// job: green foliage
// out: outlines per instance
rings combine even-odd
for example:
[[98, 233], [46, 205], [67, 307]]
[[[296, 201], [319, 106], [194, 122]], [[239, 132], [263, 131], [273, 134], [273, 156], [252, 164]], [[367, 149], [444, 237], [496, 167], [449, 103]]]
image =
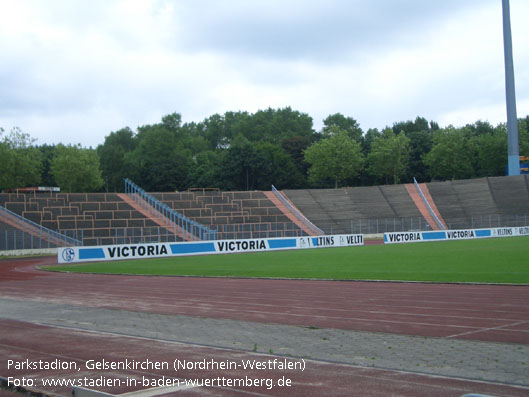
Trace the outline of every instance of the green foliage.
[[505, 175], [505, 168], [507, 165], [507, 132], [505, 126], [498, 126], [497, 128], [493, 128], [476, 136], [471, 138], [471, 143], [476, 154], [475, 170], [478, 177]]
[[324, 136], [331, 134], [336, 130], [332, 127], [337, 127], [341, 130], [343, 130], [347, 132], [350, 138], [358, 142], [362, 140], [363, 131], [361, 129], [357, 121], [350, 117], [346, 117], [339, 113], [335, 113], [337, 114], [330, 115], [325, 119], [323, 121], [324, 125], [323, 132]]
[[433, 133], [430, 131], [421, 130], [419, 131], [409, 131], [406, 135], [410, 140], [410, 152], [408, 176], [408, 181], [412, 181], [414, 177], [420, 181], [428, 181], [429, 173], [428, 167], [424, 164], [423, 159], [424, 154], [429, 152], [431, 150], [433, 143]]
[[376, 128], [374, 129], [370, 129], [364, 134], [363, 139], [362, 146], [364, 155], [367, 157], [367, 156], [371, 150], [371, 147], [372, 143], [376, 137], [377, 137], [381, 134]]
[[519, 120], [518, 126], [519, 136], [519, 145], [520, 155], [525, 156], [529, 156], [529, 115], [524, 118]]
[[292, 159], [280, 145], [267, 142], [260, 142], [255, 145], [256, 150], [264, 156], [266, 164], [266, 171], [262, 176], [259, 182], [260, 190], [270, 190], [272, 185], [280, 189], [287, 188], [300, 188], [303, 184], [303, 176]]
[[42, 167], [41, 182], [42, 186], [46, 186], [51, 187], [58, 186], [51, 172], [51, 163], [56, 154], [56, 145], [51, 145], [45, 144], [38, 147], [42, 160]]
[[371, 150], [368, 156], [368, 172], [379, 180], [387, 182], [391, 179], [394, 184], [399, 183], [402, 177], [407, 174], [410, 156], [410, 140], [403, 131], [397, 135], [390, 129], [386, 129], [383, 133], [375, 138], [371, 145]]
[[424, 156], [424, 162], [430, 169], [431, 176], [437, 179], [448, 180], [468, 178], [472, 177], [474, 172], [473, 163], [474, 155], [470, 141], [465, 134], [464, 129], [459, 130], [449, 126], [448, 128], [434, 132], [434, 141], [432, 149], [429, 153]]
[[470, 136], [476, 136], [491, 135], [495, 133], [495, 130], [493, 126], [488, 122], [481, 121], [477, 121], [476, 123], [469, 125], [466, 126], [466, 133]]
[[[506, 129], [504, 123], [495, 127], [481, 120], [461, 128], [448, 127], [441, 130], [438, 124], [421, 117], [396, 123], [384, 130], [370, 129], [364, 134], [356, 119], [339, 113], [331, 114], [323, 120], [323, 127], [318, 134], [313, 129], [312, 118], [306, 114], [287, 107], [280, 109], [269, 108], [252, 113], [239, 111], [213, 115], [200, 122], [183, 123], [180, 113], [172, 113], [163, 117], [159, 123], [141, 126], [134, 130], [127, 127], [110, 133], [97, 149], [101, 173], [106, 191], [122, 191], [124, 178], [130, 178], [148, 191], [186, 190], [190, 187], [217, 187], [224, 190], [269, 189], [272, 184], [279, 188], [336, 187], [340, 185], [365, 185], [410, 182], [414, 177], [421, 181], [504, 175], [507, 159], [506, 150]], [[54, 145], [35, 146], [30, 136], [15, 127], [7, 137], [0, 127], [0, 189], [43, 184], [47, 186], [62, 185], [65, 190], [86, 190], [90, 184], [72, 186], [76, 164], [72, 162], [71, 170], [52, 169], [52, 163], [64, 150]], [[529, 115], [518, 122], [520, 155], [529, 156]], [[60, 182], [56, 180], [56, 175], [67, 175]], [[102, 187], [98, 182], [91, 185], [97, 190]]]
[[263, 141], [278, 144], [284, 139], [298, 136], [305, 137], [311, 141], [315, 132], [312, 129], [312, 118], [306, 114], [294, 111], [289, 107], [282, 109], [275, 109], [269, 108], [265, 110], [260, 110], [253, 114], [246, 112], [226, 112], [223, 116], [216, 114], [208, 118], [204, 122], [204, 137], [208, 142], [211, 149], [226, 148], [235, 137], [242, 136], [251, 142]]
[[163, 124], [158, 124], [141, 127], [136, 137], [137, 147], [132, 151], [127, 153], [124, 158], [124, 166], [128, 171], [131, 179], [148, 191], [162, 191], [185, 190], [188, 185], [188, 176], [192, 162], [192, 153], [178, 137], [178, 131], [174, 131]]
[[409, 120], [407, 121], [394, 123], [392, 130], [396, 134], [403, 132], [407, 135], [411, 134], [410, 133], [419, 131], [432, 132], [440, 129], [439, 128], [438, 124], [434, 122], [429, 122], [424, 118], [418, 116], [414, 121]]
[[195, 155], [192, 160], [192, 164], [189, 177], [190, 178], [189, 187], [204, 188], [219, 188], [223, 187], [223, 177], [221, 173], [221, 166], [226, 151], [215, 150], [206, 150]]
[[132, 151], [136, 146], [136, 142], [134, 139], [134, 133], [127, 127], [112, 133], [105, 138], [105, 143], [96, 149], [100, 159], [100, 165], [103, 178], [105, 182], [105, 189], [108, 191], [123, 191], [123, 179], [129, 176], [129, 171], [125, 164], [125, 158], [126, 154]]
[[61, 144], [56, 147], [56, 154], [51, 163], [51, 172], [54, 178], [61, 190], [71, 192], [91, 192], [99, 190], [104, 184], [99, 166], [99, 159], [95, 150], [82, 148], [80, 145], [70, 145], [66, 146]]
[[392, 129], [395, 134], [398, 134], [402, 132], [410, 139], [410, 150], [409, 167], [407, 175], [405, 179], [410, 183], [414, 177], [418, 180], [423, 181], [428, 180], [429, 174], [428, 169], [423, 162], [423, 156], [431, 150], [433, 142], [433, 132], [439, 130], [438, 124], [434, 122], [428, 122], [425, 118], [418, 117], [413, 121], [409, 120], [407, 121], [394, 123]]
[[229, 190], [254, 190], [263, 187], [267, 190], [271, 187], [265, 187], [261, 178], [269, 172], [270, 167], [263, 152], [242, 135], [238, 135], [232, 142], [222, 162], [222, 172], [224, 180], [224, 186]]
[[208, 118], [204, 122], [204, 126], [205, 130], [204, 135], [208, 143], [211, 150], [225, 148], [229, 143], [231, 137], [227, 128], [224, 117], [218, 114], [214, 114]]
[[309, 166], [304, 157], [304, 153], [307, 148], [311, 145], [311, 141], [308, 137], [300, 136], [294, 136], [292, 137], [283, 139], [281, 145], [285, 152], [289, 155], [297, 169], [301, 178], [298, 182], [299, 187], [304, 187], [305, 183], [305, 175], [307, 174]]
[[328, 133], [328, 137], [310, 146], [305, 152], [305, 159], [311, 166], [309, 170], [309, 180], [319, 186], [324, 186], [330, 181], [334, 182], [335, 189], [342, 183], [358, 176], [362, 170], [364, 162], [361, 145], [357, 142], [351, 139], [348, 132], [338, 127], [334, 126], [329, 128]]
[[2, 137], [4, 130], [0, 128], [0, 189], [25, 187], [38, 185], [41, 181], [42, 163], [42, 159], [41, 152], [32, 144], [36, 141], [31, 138], [29, 134], [22, 132], [18, 127], [13, 128], [8, 136]]
[[181, 126], [182, 121], [181, 119], [181, 115], [177, 113], [173, 113], [162, 117], [162, 125], [167, 129], [170, 131], [177, 133], [179, 130]]
[[5, 189], [15, 187], [11, 184], [13, 183], [13, 179], [11, 175], [12, 170], [14, 170], [14, 152], [12, 151], [7, 143], [2, 141], [0, 144], [0, 189]]

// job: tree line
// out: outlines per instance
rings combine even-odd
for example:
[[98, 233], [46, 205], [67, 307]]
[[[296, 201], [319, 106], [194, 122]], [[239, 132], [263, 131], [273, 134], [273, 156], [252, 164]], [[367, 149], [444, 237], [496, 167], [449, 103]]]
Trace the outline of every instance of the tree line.
[[[0, 190], [29, 186], [59, 186], [62, 191], [123, 191], [123, 178], [129, 178], [148, 191], [181, 191], [197, 187], [218, 188], [222, 190], [269, 190], [272, 184], [281, 189], [315, 188], [404, 183], [411, 182], [414, 177], [419, 181], [464, 179], [477, 177], [505, 175], [507, 160], [507, 133], [505, 124], [494, 125], [481, 121], [458, 128], [451, 126], [441, 129], [437, 123], [420, 117], [413, 120], [394, 123], [392, 127], [363, 131], [355, 119], [339, 113], [327, 116], [320, 131], [315, 131], [310, 115], [289, 108], [267, 109], [251, 113], [238, 111], [212, 115], [201, 122], [183, 123], [179, 113], [165, 115], [159, 123], [139, 127], [134, 131], [128, 127], [110, 133], [98, 148], [85, 148], [78, 145], [36, 145], [30, 135], [15, 127], [8, 134], [0, 127]], [[519, 119], [520, 154], [529, 155], [529, 116]]]

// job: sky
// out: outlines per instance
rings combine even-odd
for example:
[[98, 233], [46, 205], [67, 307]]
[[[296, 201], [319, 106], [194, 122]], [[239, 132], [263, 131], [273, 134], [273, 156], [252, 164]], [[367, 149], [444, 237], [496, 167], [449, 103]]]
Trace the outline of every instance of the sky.
[[[216, 113], [289, 107], [312, 116], [316, 132], [321, 129], [323, 120], [330, 114], [339, 113], [357, 120], [363, 130], [385, 127], [421, 116], [445, 126], [461, 126], [481, 120], [495, 125], [506, 121], [502, 17], [502, 0], [96, 0], [0, 0], [0, 125], [6, 133], [16, 126], [36, 140], [36, 144], [80, 144], [86, 147], [97, 147], [113, 131], [129, 126], [134, 132], [138, 126], [160, 122], [163, 116], [175, 112], [180, 113], [184, 122], [199, 122]], [[518, 118], [529, 115], [529, 0], [510, 0]]]

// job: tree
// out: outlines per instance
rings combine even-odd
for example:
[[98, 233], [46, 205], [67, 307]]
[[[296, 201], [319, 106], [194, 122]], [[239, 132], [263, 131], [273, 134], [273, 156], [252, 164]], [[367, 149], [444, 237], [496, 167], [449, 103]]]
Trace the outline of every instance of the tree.
[[281, 143], [281, 145], [284, 150], [290, 157], [293, 161], [297, 169], [303, 177], [303, 183], [298, 187], [304, 187], [306, 183], [305, 181], [309, 166], [305, 160], [304, 156], [304, 152], [311, 144], [310, 138], [303, 136], [293, 136], [295, 137], [285, 138]]
[[61, 144], [56, 146], [56, 154], [51, 163], [51, 172], [60, 188], [69, 192], [91, 192], [99, 190], [104, 184], [99, 166], [99, 159], [95, 150], [82, 148], [80, 145], [70, 145], [66, 146]]
[[478, 121], [473, 124], [470, 124], [466, 126], [466, 130], [467, 134], [474, 136], [490, 135], [494, 134], [495, 130], [495, 129], [489, 122], [485, 121]]
[[162, 122], [163, 126], [167, 128], [169, 130], [174, 132], [178, 132], [181, 127], [182, 121], [181, 115], [178, 113], [173, 113], [162, 117]]
[[[41, 182], [42, 159], [40, 151], [32, 144], [36, 141], [31, 138], [29, 134], [24, 133], [20, 128], [16, 127], [11, 130], [9, 135], [3, 138], [0, 142], [0, 188], [17, 188], [37, 185]], [[0, 128], [0, 139], [5, 131]]]
[[297, 168], [292, 159], [283, 149], [280, 145], [268, 142], [251, 142], [243, 136], [239, 135], [232, 142], [229, 149], [224, 150], [221, 164], [217, 174], [222, 181], [220, 185], [229, 190], [270, 190], [272, 184], [280, 188], [289, 187], [295, 188], [303, 185], [304, 178]]
[[134, 134], [130, 128], [126, 127], [111, 133], [106, 137], [103, 145], [98, 146], [97, 150], [100, 160], [100, 164], [103, 178], [105, 182], [105, 187], [107, 191], [123, 191], [123, 179], [129, 176], [129, 171], [125, 164], [125, 158], [126, 154], [134, 150], [137, 144], [134, 138]]
[[284, 139], [295, 136], [303, 136], [311, 139], [313, 132], [312, 127], [313, 123], [311, 117], [304, 113], [293, 110], [289, 107], [281, 109], [275, 109], [269, 108], [265, 110], [258, 110], [254, 115], [249, 115], [247, 129], [239, 132], [252, 142], [263, 141], [278, 144]]
[[398, 133], [403, 132], [407, 135], [412, 132], [423, 131], [427, 131], [429, 132], [436, 129], [439, 129], [436, 123], [432, 122], [429, 123], [425, 118], [417, 116], [415, 120], [411, 121], [412, 120], [398, 122], [394, 123], [392, 129], [395, 134], [400, 134]]
[[427, 168], [423, 162], [423, 157], [431, 150], [433, 142], [433, 132], [439, 130], [439, 127], [437, 123], [432, 121], [428, 122], [428, 120], [422, 117], [417, 116], [415, 120], [402, 121], [393, 124], [392, 130], [396, 135], [402, 132], [410, 139], [410, 148], [409, 171], [406, 179], [410, 181], [415, 177], [419, 180], [426, 180], [429, 176]]
[[427, 180], [429, 175], [428, 170], [423, 161], [423, 157], [431, 150], [433, 143], [433, 134], [428, 131], [422, 130], [420, 131], [411, 131], [406, 135], [409, 139], [410, 154], [409, 161], [409, 165], [408, 180], [411, 180], [415, 177], [418, 181], [423, 181]]
[[124, 165], [127, 169], [131, 179], [147, 191], [161, 191], [184, 190], [188, 187], [189, 181], [188, 177], [190, 168], [192, 164], [192, 155], [190, 150], [185, 147], [183, 143], [178, 141], [178, 132], [170, 129], [162, 124], [157, 124], [140, 127], [137, 136], [137, 147], [132, 151], [125, 154]]
[[205, 132], [205, 137], [209, 144], [209, 148], [212, 150], [224, 148], [228, 146], [230, 138], [226, 125], [224, 117], [218, 114], [215, 114], [204, 120]]
[[[263, 153], [256, 148], [255, 144], [251, 142], [244, 136], [240, 135], [233, 139], [229, 148], [223, 158], [222, 167], [223, 186], [228, 190], [254, 190], [263, 188], [263, 177], [269, 175], [271, 167]], [[269, 186], [264, 188], [269, 190]]]
[[476, 153], [476, 158], [475, 175], [484, 177], [487, 176], [498, 176], [505, 175], [505, 169], [507, 165], [507, 131], [505, 125], [501, 125], [489, 131], [476, 136], [471, 139], [471, 144]]
[[[0, 189], [5, 189], [13, 187], [12, 182], [13, 179], [11, 173], [14, 168], [14, 153], [11, 149], [8, 143], [3, 139], [0, 143]], [[0, 136], [3, 134], [4, 130], [0, 128]]]
[[40, 152], [42, 160], [42, 165], [41, 182], [43, 186], [58, 186], [51, 172], [51, 163], [56, 154], [56, 145], [51, 145], [45, 144], [37, 147]]
[[361, 145], [357, 142], [351, 139], [348, 132], [335, 126], [329, 129], [329, 137], [311, 145], [305, 152], [305, 160], [310, 164], [309, 177], [310, 181], [319, 185], [325, 185], [330, 181], [334, 182], [334, 187], [338, 188], [339, 184], [352, 179], [358, 176], [363, 168], [364, 160]]
[[192, 157], [192, 166], [190, 170], [189, 181], [189, 187], [222, 188], [222, 178], [219, 174], [221, 170], [221, 165], [224, 157], [225, 151], [219, 150], [207, 150], [209, 151], [204, 151]]
[[386, 129], [383, 133], [375, 138], [371, 145], [371, 150], [368, 156], [368, 172], [372, 175], [380, 180], [384, 180], [388, 182], [389, 178], [392, 178], [394, 184], [399, 183], [402, 177], [406, 175], [408, 171], [410, 152], [410, 140], [403, 131], [396, 136], [391, 129]]
[[465, 132], [451, 126], [445, 129], [434, 132], [433, 145], [432, 149], [424, 158], [424, 162], [430, 169], [430, 173], [432, 177], [444, 180], [463, 179], [472, 177], [474, 168], [473, 165], [474, 154], [469, 139], [465, 136]]
[[279, 189], [290, 188], [301, 188], [304, 184], [304, 177], [297, 168], [293, 160], [280, 145], [267, 142], [260, 142], [255, 145], [256, 152], [263, 156], [267, 163], [266, 174], [262, 173], [257, 185], [260, 190], [270, 190], [272, 184]]
[[[519, 119], [518, 123], [519, 139], [519, 149], [520, 155], [525, 156], [529, 156], [529, 116], [524, 117], [526, 118]], [[506, 128], [506, 125], [502, 125], [503, 128]]]
[[312, 118], [308, 115], [291, 109], [290, 106], [282, 109], [275, 109], [269, 108], [265, 110], [260, 110], [253, 114], [246, 112], [227, 112], [223, 115], [215, 114], [204, 120], [201, 131], [204, 138], [208, 141], [210, 149], [223, 148], [227, 148], [232, 140], [236, 137], [241, 136], [245, 137], [249, 142], [256, 142], [263, 141], [278, 144], [285, 139], [297, 136], [305, 137], [312, 142], [314, 135]]
[[368, 130], [364, 135], [362, 141], [362, 149], [365, 156], [367, 157], [367, 156], [371, 150], [371, 146], [374, 139], [380, 135], [382, 133], [375, 128], [373, 129], [368, 129]]
[[322, 131], [324, 135], [331, 134], [335, 131], [338, 131], [334, 127], [347, 132], [350, 138], [358, 142], [362, 141], [363, 132], [356, 120], [350, 117], [346, 117], [340, 113], [335, 113], [337, 114], [330, 115], [325, 119], [323, 120], [324, 126]]

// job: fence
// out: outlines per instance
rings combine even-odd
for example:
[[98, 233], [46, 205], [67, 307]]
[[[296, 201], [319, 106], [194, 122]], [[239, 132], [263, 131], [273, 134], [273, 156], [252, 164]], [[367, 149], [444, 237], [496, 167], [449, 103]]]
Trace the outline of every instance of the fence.
[[213, 240], [217, 239], [215, 230], [210, 229], [188, 218], [161, 202], [128, 179], [125, 179], [125, 193], [129, 195], [134, 201], [155, 216], [160, 214], [172, 222], [182, 230], [184, 234], [198, 238], [200, 240]]
[[39, 233], [32, 233], [22, 230], [11, 228], [6, 228], [0, 227], [0, 251], [15, 250], [36, 249], [55, 248], [59, 246], [78, 245], [82, 245], [81, 240], [78, 240], [78, 235], [77, 231], [69, 231], [72, 233], [65, 233], [66, 237], [74, 239], [80, 243], [78, 244], [58, 244], [49, 238], [47, 232], [43, 231]]
[[[425, 231], [430, 230], [429, 224], [421, 217], [411, 217], [409, 218], [393, 218], [371, 219], [356, 219], [342, 222], [338, 225], [334, 223], [324, 224], [318, 225], [328, 234], [377, 234], [393, 232], [414, 231]], [[473, 216], [466, 220], [463, 219], [459, 222], [455, 222], [447, 223], [448, 230], [504, 227], [529, 226], [529, 214], [507, 215], [494, 214], [494, 215]]]
[[96, 245], [125, 244], [154, 243], [157, 242], [173, 242], [184, 241], [179, 237], [176, 234], [172, 233], [163, 227], [147, 227], [145, 228], [118, 228], [114, 229], [113, 236], [109, 238], [100, 238], [96, 239]]
[[285, 222], [283, 223], [244, 224], [222, 225], [217, 225], [217, 234], [218, 238], [223, 240], [234, 239], [274, 238], [279, 237], [300, 237], [306, 234], [293, 222]]
[[82, 239], [78, 239], [75, 233], [67, 234], [48, 229], [9, 210], [0, 205], [0, 250], [11, 250], [41, 248], [51, 248], [59, 246], [77, 246], [82, 245]]
[[[416, 231], [424, 231], [429, 230], [429, 226], [422, 216], [415, 218], [358, 219], [341, 222], [341, 227], [335, 224], [321, 225], [326, 234], [379, 234], [387, 232]], [[304, 234], [295, 223], [258, 224], [219, 225], [214, 235], [219, 239], [245, 239], [283, 237], [299, 237]], [[132, 244], [155, 242], [174, 242], [183, 240], [163, 227], [150, 227], [146, 228], [115, 228], [111, 236], [92, 239], [90, 245]], [[0, 221], [0, 251], [11, 250], [54, 248], [58, 246], [45, 237], [45, 232], [40, 236], [21, 230], [4, 226]], [[448, 229], [470, 229], [505, 227], [529, 226], [529, 214], [522, 215], [490, 215], [476, 216], [460, 222], [447, 224]], [[82, 241], [83, 237], [82, 230], [71, 230], [66, 233], [66, 237]]]
[[461, 223], [453, 222], [447, 225], [449, 229], [460, 229], [465, 228], [464, 224], [469, 226], [466, 227], [475, 229], [484, 228], [511, 227], [525, 226], [529, 226], [529, 214], [515, 215], [501, 215], [496, 214], [492, 215], [473, 216], [470, 220], [470, 222], [465, 223]]
[[[126, 244], [133, 244], [163, 242], [176, 242], [183, 241], [183, 239], [165, 228], [160, 226], [137, 228], [114, 228], [110, 236], [104, 237], [93, 237], [84, 241], [84, 246], [103, 245]], [[264, 224], [251, 224], [219, 225], [215, 233], [216, 239], [248, 239], [263, 238], [286, 237], [299, 237], [304, 234], [294, 222], [288, 223]], [[14, 235], [9, 233], [9, 241], [16, 237], [20, 240], [18, 245], [22, 244], [25, 246], [15, 249], [44, 248], [53, 248], [53, 245], [47, 246], [45, 242], [40, 248], [38, 240], [29, 242], [29, 236], [21, 234]], [[77, 231], [71, 230], [72, 234]], [[82, 239], [82, 235], [77, 236]], [[0, 247], [2, 247], [2, 242], [0, 242]], [[3, 237], [2, 231], [0, 237]], [[10, 242], [10, 246], [14, 245]]]
[[319, 226], [324, 230], [325, 234], [379, 234], [389, 232], [411, 231], [420, 230], [429, 230], [430, 227], [423, 217], [411, 217], [409, 218], [391, 218], [369, 219], [362, 219], [344, 220], [338, 224], [332, 223], [324, 224], [320, 223]]

